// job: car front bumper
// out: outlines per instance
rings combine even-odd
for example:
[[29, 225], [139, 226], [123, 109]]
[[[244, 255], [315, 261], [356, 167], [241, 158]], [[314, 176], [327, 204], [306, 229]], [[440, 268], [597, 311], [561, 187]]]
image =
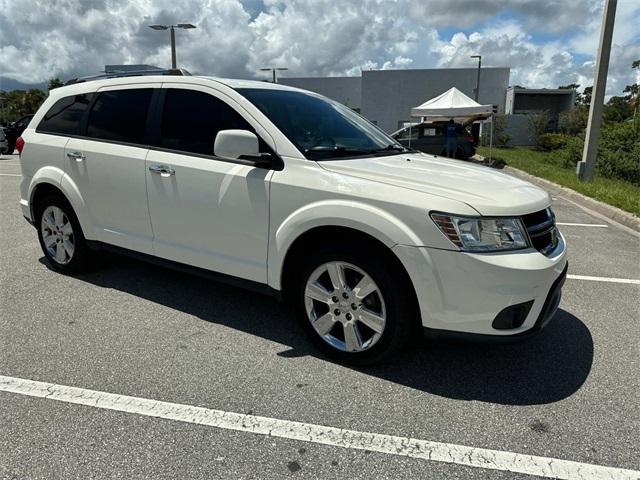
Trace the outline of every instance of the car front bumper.
[[[473, 253], [396, 245], [393, 250], [404, 265], [412, 281], [418, 300], [423, 327], [436, 336], [452, 333], [511, 338], [522, 338], [542, 329], [554, 315], [558, 306], [567, 269], [565, 238], [561, 235], [557, 247], [548, 257], [533, 249], [496, 253]], [[514, 328], [495, 328], [496, 318], [502, 312], [511, 308], [518, 311], [521, 317]], [[526, 307], [518, 310], [519, 305]]]

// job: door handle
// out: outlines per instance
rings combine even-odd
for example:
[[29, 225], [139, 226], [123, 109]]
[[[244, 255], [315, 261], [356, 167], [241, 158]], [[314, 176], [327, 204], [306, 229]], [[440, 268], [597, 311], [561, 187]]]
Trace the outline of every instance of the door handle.
[[72, 160], [74, 160], [77, 162], [82, 162], [86, 158], [84, 154], [76, 151], [77, 152], [71, 152], [67, 153], [67, 157]]
[[152, 165], [149, 167], [149, 171], [153, 173], [159, 174], [163, 177], [168, 177], [174, 175], [175, 175], [175, 170], [172, 168], [168, 166], [164, 165]]

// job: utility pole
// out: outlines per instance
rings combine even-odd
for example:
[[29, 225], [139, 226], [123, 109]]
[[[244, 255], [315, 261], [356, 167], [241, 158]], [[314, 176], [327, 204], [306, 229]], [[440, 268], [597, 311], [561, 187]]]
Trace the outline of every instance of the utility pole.
[[604, 12], [597, 58], [596, 69], [592, 94], [585, 140], [582, 161], [578, 162], [576, 169], [579, 179], [583, 181], [591, 181], [594, 176], [597, 158], [597, 150], [600, 132], [604, 99], [606, 87], [606, 80], [608, 69], [614, 24], [617, 0], [605, 0]]
[[276, 71], [285, 71], [289, 69], [285, 67], [263, 67], [265, 68], [260, 68], [260, 71], [271, 71], [272, 73], [272, 81], [275, 85], [276, 82], [277, 84]]
[[480, 55], [473, 55], [469, 58], [477, 58], [478, 60], [477, 77], [476, 81], [475, 96], [474, 98], [477, 103], [479, 99], [480, 74], [481, 70], [481, 60], [482, 56]]

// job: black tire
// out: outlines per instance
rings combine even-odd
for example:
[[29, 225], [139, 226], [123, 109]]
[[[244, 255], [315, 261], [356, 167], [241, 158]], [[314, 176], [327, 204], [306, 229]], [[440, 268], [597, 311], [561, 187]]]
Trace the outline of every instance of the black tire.
[[[397, 263], [389, 259], [390, 252], [380, 252], [378, 248], [356, 248], [344, 246], [324, 249], [307, 255], [289, 284], [287, 299], [297, 320], [318, 349], [330, 357], [342, 363], [356, 365], [371, 365], [382, 361], [400, 353], [417, 331], [418, 317], [413, 288], [406, 274]], [[343, 262], [356, 266], [372, 278], [382, 294], [386, 308], [386, 324], [377, 342], [367, 349], [359, 352], [345, 352], [331, 345], [314, 329], [308, 316], [305, 304], [305, 292], [307, 281], [315, 270], [327, 262]]]
[[[90, 251], [76, 215], [67, 199], [60, 195], [50, 194], [38, 200], [35, 206], [35, 224], [38, 234], [39, 242], [45, 257], [52, 269], [65, 274], [79, 273], [88, 270], [90, 266]], [[72, 255], [65, 258], [66, 262], [64, 263], [59, 262], [51, 253], [45, 244], [43, 236], [43, 215], [51, 207], [57, 207], [62, 211], [72, 228], [72, 236], [74, 248]]]

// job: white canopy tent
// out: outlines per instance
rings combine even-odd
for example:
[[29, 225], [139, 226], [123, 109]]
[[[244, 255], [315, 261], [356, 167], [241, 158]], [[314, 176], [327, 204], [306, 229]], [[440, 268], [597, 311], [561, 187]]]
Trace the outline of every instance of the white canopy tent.
[[433, 117], [440, 118], [444, 117], [453, 118], [468, 118], [475, 117], [488, 118], [492, 112], [492, 105], [482, 105], [476, 102], [454, 87], [453, 87], [442, 94], [427, 101], [418, 107], [412, 108], [411, 115], [415, 117]]
[[[416, 107], [412, 108], [411, 113], [411, 117], [421, 117], [422, 122], [446, 119], [453, 119], [457, 122], [466, 121], [486, 120], [488, 118], [492, 118], [493, 106], [479, 104], [456, 88], [452, 87], [440, 95], [431, 99]], [[491, 121], [490, 144], [490, 151], [491, 153], [493, 130], [493, 121]]]

